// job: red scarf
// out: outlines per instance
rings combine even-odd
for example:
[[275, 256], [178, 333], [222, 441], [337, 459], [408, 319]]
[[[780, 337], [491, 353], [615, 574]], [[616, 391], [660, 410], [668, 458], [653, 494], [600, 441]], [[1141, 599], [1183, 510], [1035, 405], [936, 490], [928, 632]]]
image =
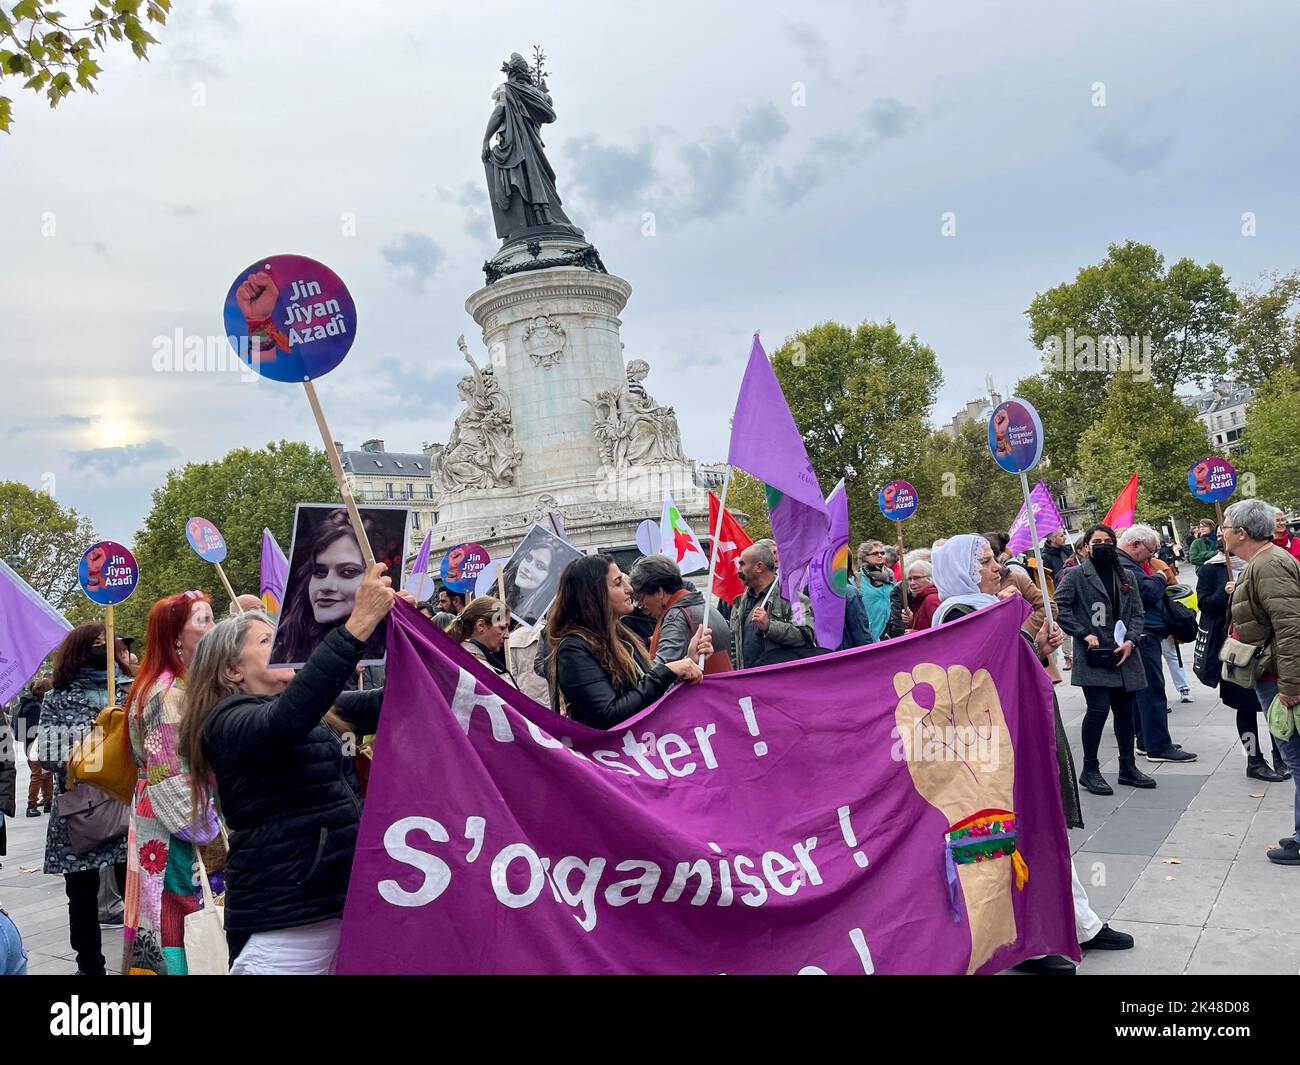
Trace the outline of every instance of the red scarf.
[[674, 605], [681, 599], [691, 593], [691, 588], [682, 588], [675, 592], [669, 599], [652, 635], [650, 646], [650, 656], [653, 661], [657, 652], [660, 636], [662, 622]]

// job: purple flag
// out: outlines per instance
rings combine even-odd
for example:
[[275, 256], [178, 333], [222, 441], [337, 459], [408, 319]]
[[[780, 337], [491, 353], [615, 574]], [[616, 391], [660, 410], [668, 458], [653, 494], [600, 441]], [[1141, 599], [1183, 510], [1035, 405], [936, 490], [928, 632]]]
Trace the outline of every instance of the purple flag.
[[848, 555], [849, 521], [847, 496], [844, 482], [842, 478], [825, 502], [831, 523], [822, 547], [813, 558], [809, 570], [810, 595], [814, 614], [814, 626], [818, 644], [835, 650], [842, 643], [848, 586]]
[[0, 560], [0, 704], [6, 703], [15, 697], [34, 674], [51, 650], [58, 645], [73, 626], [7, 565]]
[[756, 332], [733, 416], [728, 463], [749, 473], [765, 483], [770, 522], [778, 548], [782, 596], [796, 606], [799, 592], [807, 579], [807, 568], [825, 540], [830, 520], [819, 484], [777, 378]]
[[1051, 683], [1019, 630], [1029, 605], [1015, 598], [899, 640], [759, 670], [710, 675], [699, 685], [677, 687], [658, 703], [606, 733], [549, 712], [488, 671], [403, 601], [390, 616], [384, 712], [347, 895], [337, 967], [340, 973], [992, 973], [1035, 955], [1079, 955], [1071, 893], [1070, 856], [1056, 762]]
[[[1034, 519], [1036, 530], [1040, 540], [1056, 530], [1065, 528], [1065, 524], [1044, 483], [1040, 480], [1029, 496], [1034, 508]], [[1010, 538], [1007, 548], [1013, 553], [1020, 553], [1033, 547], [1028, 515], [1024, 504], [1009, 528]]]
[[426, 597], [424, 593], [424, 589], [426, 582], [431, 544], [432, 528], [427, 533], [412, 566], [410, 588], [417, 601], [423, 601]]
[[261, 553], [259, 591], [264, 611], [274, 619], [278, 619], [281, 608], [289, 567], [288, 561], [269, 529], [264, 528]]

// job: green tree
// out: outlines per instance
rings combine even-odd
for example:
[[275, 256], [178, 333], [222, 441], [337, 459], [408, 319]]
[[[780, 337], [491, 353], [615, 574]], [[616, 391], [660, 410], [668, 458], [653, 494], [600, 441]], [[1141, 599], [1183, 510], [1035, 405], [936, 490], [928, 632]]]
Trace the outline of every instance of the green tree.
[[149, 609], [156, 600], [191, 588], [209, 592], [219, 618], [229, 609], [229, 600], [212, 565], [202, 560], [188, 545], [184, 523], [193, 515], [208, 518], [220, 529], [228, 544], [228, 557], [222, 566], [236, 593], [258, 593], [262, 529], [269, 528], [283, 549], [289, 550], [295, 504], [302, 502], [340, 502], [340, 497], [326, 455], [300, 442], [280, 441], [259, 450], [240, 448], [213, 462], [187, 464], [183, 469], [169, 471], [166, 482], [154, 491], [152, 507], [133, 545], [141, 573], [135, 594], [116, 612], [119, 630], [142, 637]]
[[0, 481], [0, 550], [11, 567], [44, 599], [74, 622], [99, 615], [99, 610], [80, 591], [77, 579], [77, 565], [81, 556], [97, 539], [92, 522], [74, 509], [61, 507], [51, 496], [19, 482]]
[[1200, 509], [1188, 490], [1187, 477], [1190, 467], [1209, 452], [1204, 432], [1192, 409], [1158, 385], [1119, 375], [1111, 382], [1098, 420], [1084, 432], [1077, 449], [1081, 477], [1098, 499], [1098, 514], [1102, 516], [1136, 470], [1139, 475], [1137, 519], [1157, 524], [1171, 515], [1184, 515]]
[[[940, 537], [1007, 529], [1024, 501], [1018, 478], [1001, 470], [993, 460], [988, 447], [986, 422], [969, 422], [953, 438], [942, 432], [931, 433], [921, 460], [903, 477], [915, 486], [921, 502], [916, 514], [904, 524], [905, 545], [910, 548], [927, 546]], [[894, 542], [893, 523], [882, 519], [883, 529], [875, 534], [887, 542]]]
[[[0, 9], [0, 88], [7, 81], [22, 81], [22, 88], [45, 94], [52, 108], [78, 87], [96, 93], [95, 81], [102, 70], [95, 57], [104, 51], [109, 39], [128, 42], [136, 58], [146, 59], [149, 45], [158, 43], [145, 27], [148, 22], [164, 25], [172, 0], [101, 0], [89, 13], [82, 25], [72, 26], [50, 0], [20, 0], [7, 9], [0, 5]], [[12, 119], [12, 98], [0, 95], [0, 131], [9, 132]]]
[[876, 529], [893, 536], [892, 525], [880, 516], [876, 498], [882, 485], [918, 463], [930, 432], [926, 420], [943, 379], [933, 350], [912, 336], [902, 338], [893, 322], [863, 322], [855, 328], [837, 322], [824, 322], [789, 339], [771, 356], [773, 365], [824, 492], [830, 492], [842, 476], [846, 481], [852, 537], [863, 538], [863, 530]]
[[1240, 464], [1243, 481], [1247, 473], [1253, 474], [1255, 494], [1276, 506], [1288, 509], [1300, 507], [1300, 445], [1297, 441], [1297, 428], [1300, 424], [1300, 370], [1285, 365], [1276, 370], [1271, 378], [1258, 390], [1249, 407], [1245, 433], [1246, 449]]
[[728, 490], [727, 509], [734, 513], [744, 515], [744, 529], [751, 539], [756, 540], [772, 536], [763, 483], [741, 470], [733, 468], [731, 483]]
[[1233, 331], [1235, 351], [1232, 369], [1234, 379], [1249, 384], [1258, 384], [1270, 380], [1284, 369], [1300, 371], [1300, 270], [1283, 275], [1272, 274], [1267, 288], [1243, 290], [1240, 294], [1240, 309]]
[[[1075, 279], [1036, 295], [1026, 312], [1033, 344], [1044, 352], [1044, 371], [1017, 384], [1017, 393], [1036, 405], [1045, 423], [1045, 450], [1057, 475], [1068, 476], [1079, 469], [1075, 446], [1101, 410], [1111, 380], [1120, 373], [1149, 378], [1169, 393], [1188, 381], [1202, 384], [1225, 375], [1239, 304], [1221, 267], [1211, 262], [1204, 267], [1185, 257], [1166, 269], [1164, 257], [1151, 246], [1131, 241], [1110, 245], [1105, 260], [1080, 270]], [[1122, 339], [1125, 347], [1114, 347], [1111, 338]], [[1132, 351], [1135, 336], [1140, 346]]]

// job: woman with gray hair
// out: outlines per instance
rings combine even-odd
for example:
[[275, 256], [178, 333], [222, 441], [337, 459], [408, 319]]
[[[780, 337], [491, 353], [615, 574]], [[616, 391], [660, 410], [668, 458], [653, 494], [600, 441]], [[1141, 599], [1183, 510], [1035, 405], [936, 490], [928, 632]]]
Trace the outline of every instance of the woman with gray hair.
[[265, 613], [251, 612], [220, 622], [201, 640], [187, 676], [187, 709], [177, 746], [189, 766], [195, 809], [203, 809], [214, 783], [221, 813], [230, 830], [224, 914], [233, 974], [326, 974], [332, 971], [360, 819], [359, 787], [340, 734], [362, 735], [376, 731], [384, 689], [344, 692], [377, 627], [390, 614], [395, 596], [383, 565], [375, 565], [361, 579], [348, 621], [328, 631], [298, 672], [268, 664], [275, 630]]
[[1231, 622], [1236, 640], [1255, 649], [1255, 691], [1262, 709], [1269, 714], [1269, 726], [1294, 781], [1294, 831], [1266, 853], [1271, 862], [1300, 867], [1300, 727], [1300, 593], [1300, 561], [1274, 544], [1274, 509], [1261, 499], [1245, 499], [1228, 507], [1219, 533], [1226, 551], [1248, 563], [1234, 590], [1231, 603]]
[[892, 571], [886, 563], [886, 552], [884, 544], [878, 540], [869, 540], [860, 545], [858, 553], [860, 568], [857, 579], [856, 590], [866, 611], [869, 627], [873, 642], [878, 642], [887, 637], [890, 623], [891, 607], [891, 595], [894, 583]]
[[905, 566], [905, 579], [910, 607], [904, 607], [903, 619], [907, 626], [908, 631], [924, 630], [930, 627], [933, 614], [939, 603], [939, 592], [933, 580], [933, 567], [930, 561], [922, 559], [916, 559]]

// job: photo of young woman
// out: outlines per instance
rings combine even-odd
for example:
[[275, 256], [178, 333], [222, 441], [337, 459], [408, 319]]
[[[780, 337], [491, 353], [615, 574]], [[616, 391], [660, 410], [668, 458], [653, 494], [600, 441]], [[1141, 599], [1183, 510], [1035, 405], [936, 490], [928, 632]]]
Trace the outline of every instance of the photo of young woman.
[[583, 556], [583, 552], [541, 525], [534, 525], [507, 562], [503, 574], [505, 599], [513, 617], [531, 627], [543, 616], [557, 593], [561, 574], [570, 562]]
[[[284, 602], [270, 657], [271, 665], [301, 666], [330, 630], [344, 623], [352, 612], [365, 569], [365, 560], [345, 507], [324, 504], [298, 504]], [[402, 556], [407, 519], [407, 508], [363, 507], [358, 508], [377, 562], [386, 564], [395, 590], [399, 590], [402, 573]], [[379, 663], [384, 657], [386, 621], [369, 638], [362, 664]]]

